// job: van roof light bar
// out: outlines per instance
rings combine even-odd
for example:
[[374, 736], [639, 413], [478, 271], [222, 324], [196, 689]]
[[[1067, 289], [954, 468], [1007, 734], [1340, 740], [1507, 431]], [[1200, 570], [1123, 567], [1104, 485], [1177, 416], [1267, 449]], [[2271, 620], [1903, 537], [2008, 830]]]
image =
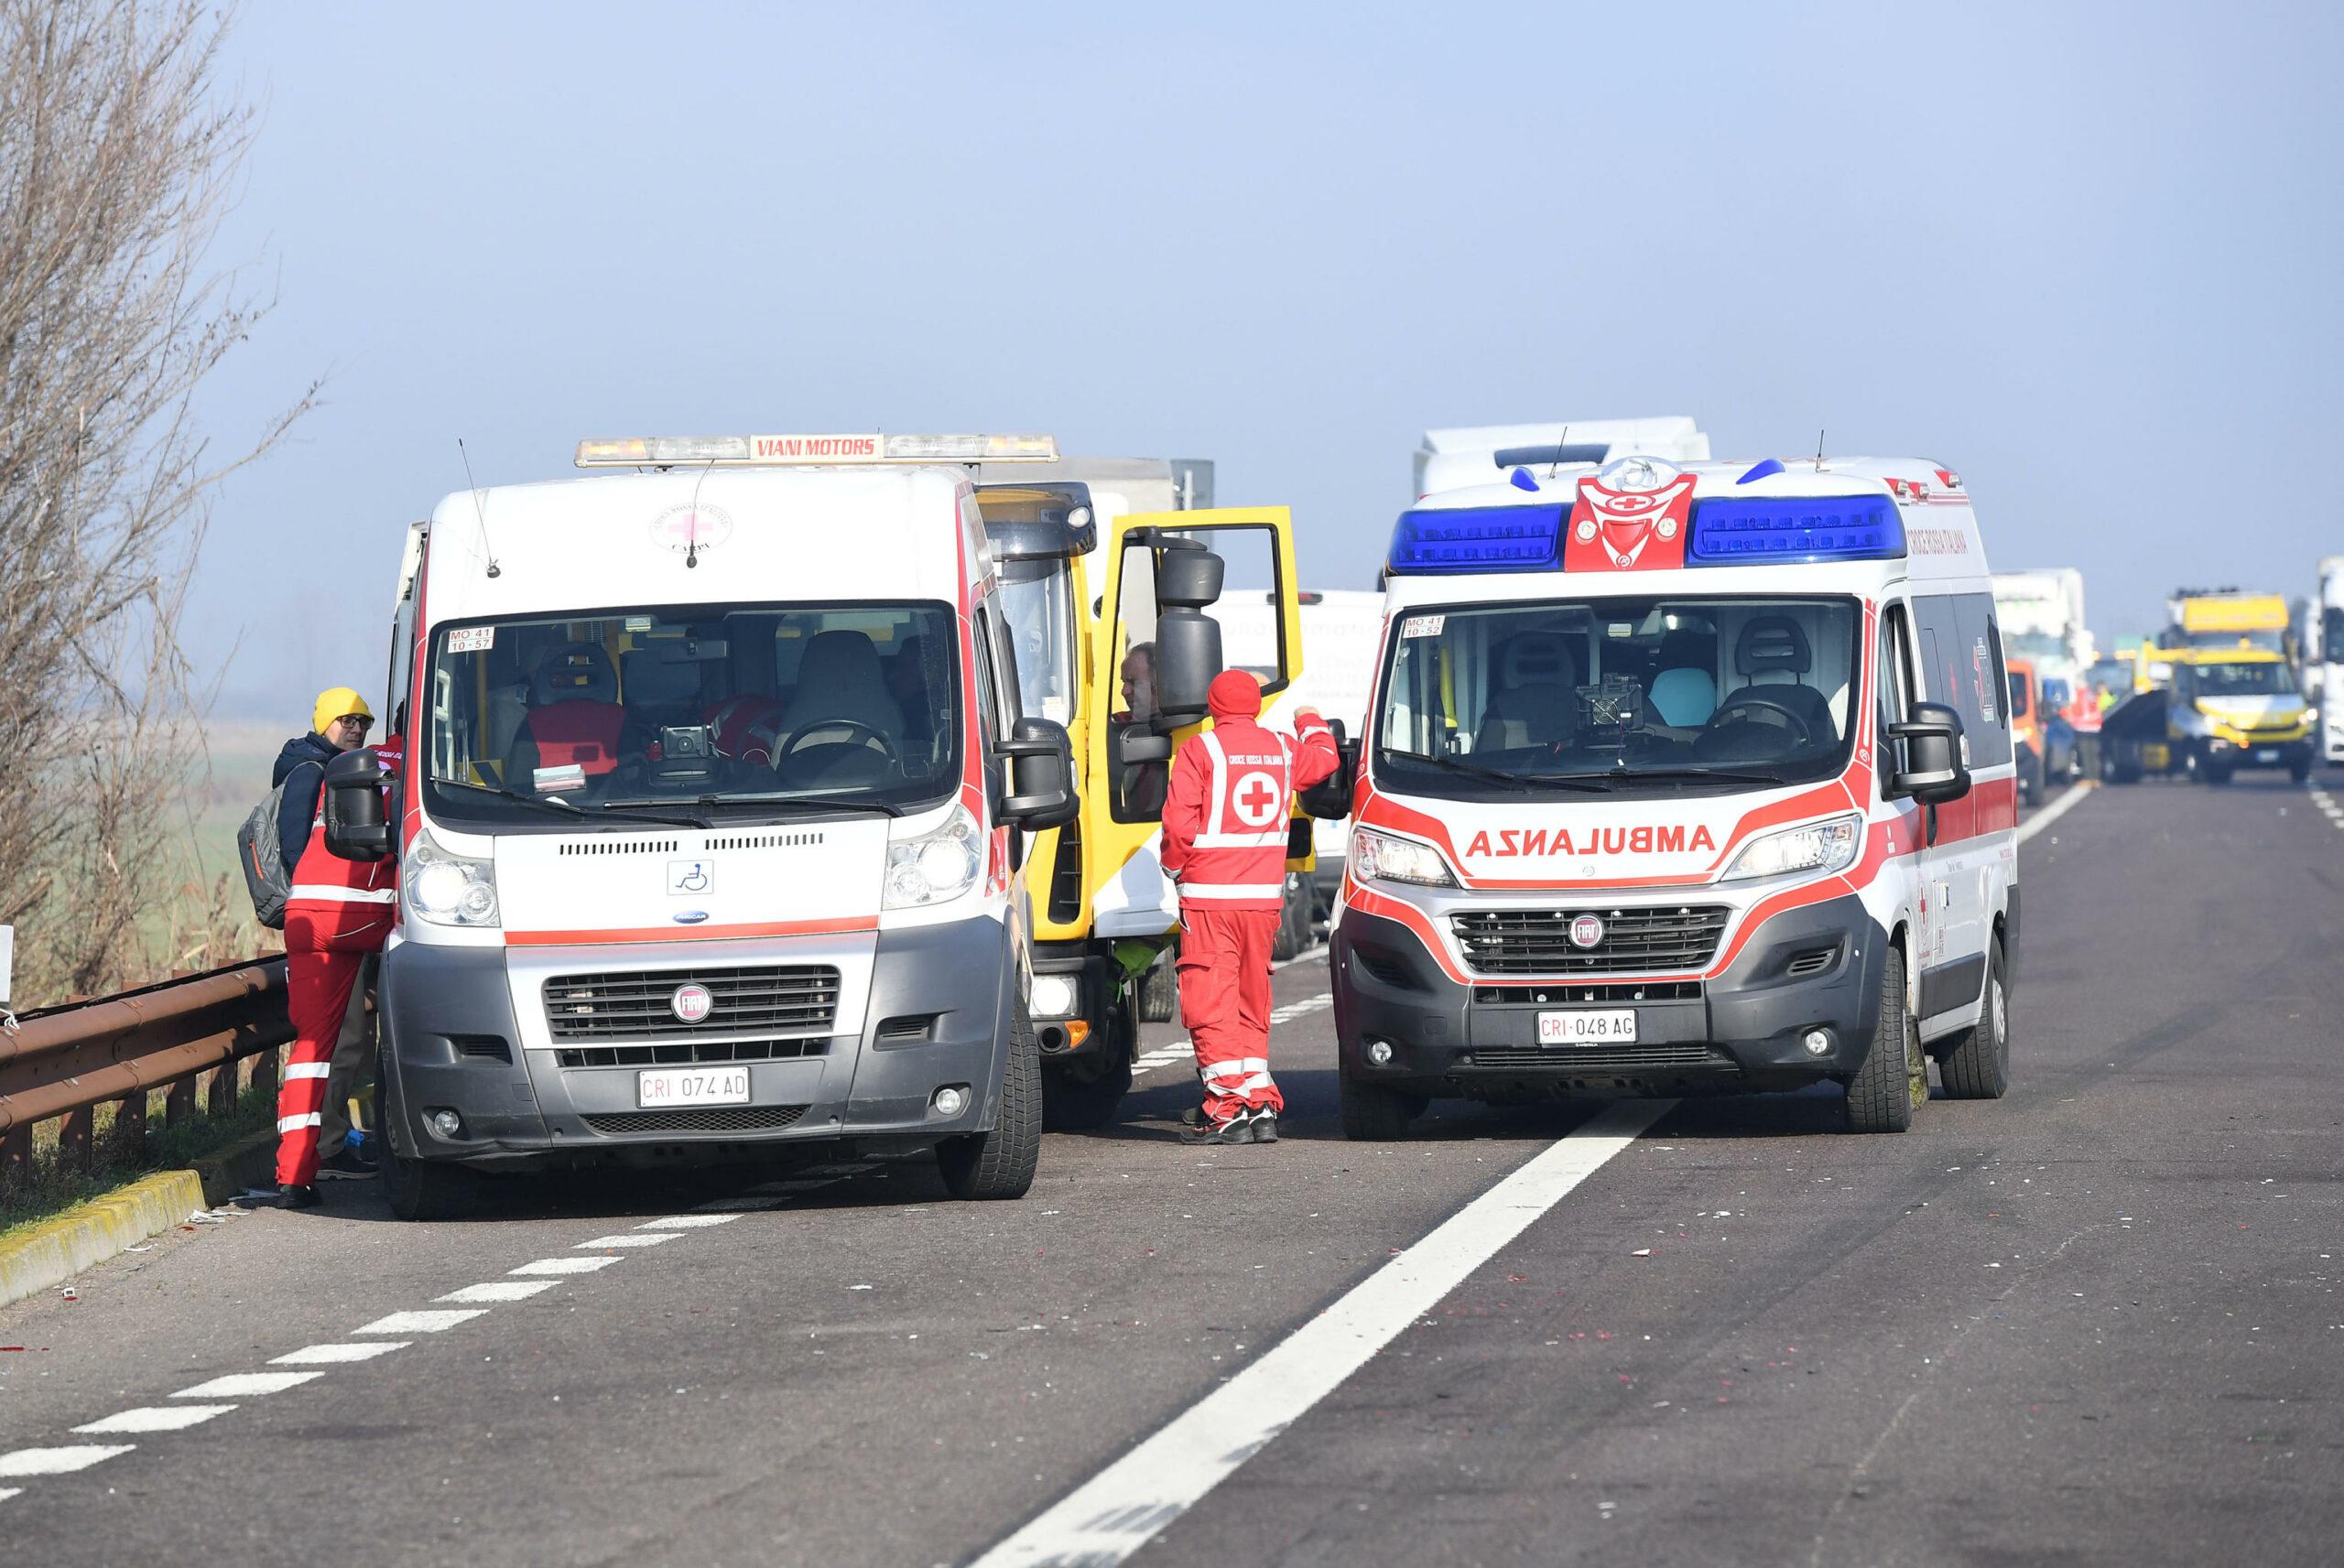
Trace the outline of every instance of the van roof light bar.
[[1058, 454], [1054, 436], [1032, 434], [886, 434], [866, 433], [588, 438], [578, 443], [574, 460], [577, 467], [774, 466], [864, 466], [1056, 461]]

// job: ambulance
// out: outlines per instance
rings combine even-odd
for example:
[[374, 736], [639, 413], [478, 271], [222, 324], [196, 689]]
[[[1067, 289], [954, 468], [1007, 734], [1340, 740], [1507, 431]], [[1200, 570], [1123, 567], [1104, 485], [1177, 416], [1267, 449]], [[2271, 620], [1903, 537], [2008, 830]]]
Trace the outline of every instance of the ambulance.
[[962, 1198], [1013, 1198], [1033, 1181], [1041, 1131], [1039, 1052], [1031, 1013], [1033, 923], [1022, 875], [1031, 837], [1072, 819], [1072, 758], [1062, 725], [1023, 710], [993, 560], [966, 464], [1049, 453], [1049, 438], [853, 434], [592, 440], [577, 449], [591, 477], [456, 492], [410, 532], [393, 628], [387, 729], [407, 743], [387, 780], [366, 752], [329, 770], [329, 847], [351, 859], [397, 858], [396, 925], [381, 965], [379, 1096], [388, 1198], [403, 1218], [440, 1217], [467, 1206], [478, 1173], [594, 1162], [737, 1158], [848, 1141], [862, 1151], [933, 1148], [947, 1188]]
[[1488, 481], [1427, 494], [1397, 519], [1387, 559], [1387, 620], [1331, 956], [1343, 1130], [1355, 1140], [1397, 1137], [1434, 1098], [1503, 1102], [1584, 1096], [1669, 1096], [1839, 1087], [1850, 1130], [1902, 1131], [1928, 1098], [1931, 1061], [1948, 1098], [2000, 1098], [2008, 1080], [2007, 1004], [2019, 919], [2013, 754], [2003, 656], [1984, 551], [1968, 492], [1953, 471], [1921, 460], [1677, 460], [1609, 445], [1600, 462], [1539, 453]]

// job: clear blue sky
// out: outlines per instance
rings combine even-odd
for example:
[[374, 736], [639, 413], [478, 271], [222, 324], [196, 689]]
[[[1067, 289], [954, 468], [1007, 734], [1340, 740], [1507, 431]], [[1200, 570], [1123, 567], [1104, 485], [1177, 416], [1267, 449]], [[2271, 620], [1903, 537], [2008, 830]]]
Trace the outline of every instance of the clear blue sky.
[[2333, 456], [2343, 424], [2344, 9], [2324, 5], [1859, 5], [508, 6], [410, 5], [394, 8], [259, 5], [236, 25], [229, 67], [266, 106], [244, 200], [222, 239], [222, 260], [258, 258], [281, 303], [204, 400], [222, 448], [322, 372], [329, 400], [286, 448], [222, 492], [193, 611], [196, 645], [226, 666], [224, 709], [301, 716], [321, 685], [378, 687], [400, 530], [462, 481], [454, 438], [465, 437], [482, 483], [562, 475], [579, 436], [787, 428], [1047, 429], [1076, 452], [1213, 457], [1224, 502], [1290, 503], [1312, 586], [1368, 587], [1427, 425], [1659, 413], [1696, 415], [1724, 456], [1832, 449], [1934, 456], [1969, 479], [1998, 566], [2080, 565], [2101, 635], [2146, 630], [2176, 581], [2224, 580], [2306, 593], [2316, 557], [2344, 549]]

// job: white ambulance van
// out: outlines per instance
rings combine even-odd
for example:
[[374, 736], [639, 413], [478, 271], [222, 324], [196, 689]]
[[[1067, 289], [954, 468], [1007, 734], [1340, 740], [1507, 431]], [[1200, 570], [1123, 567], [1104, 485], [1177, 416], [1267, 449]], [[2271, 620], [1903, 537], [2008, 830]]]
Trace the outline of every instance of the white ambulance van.
[[380, 1093], [389, 1195], [403, 1217], [432, 1217], [463, 1206], [476, 1173], [601, 1160], [732, 1157], [841, 1139], [867, 1150], [934, 1145], [948, 1187], [961, 1197], [1015, 1197], [1032, 1181], [1041, 1126], [1038, 1049], [1027, 1010], [1032, 936], [1020, 865], [1027, 834], [1070, 819], [1076, 806], [1064, 728], [1023, 713], [987, 538], [965, 464], [1048, 450], [1047, 438], [849, 436], [633, 439], [582, 443], [579, 465], [637, 470], [454, 493], [412, 533], [394, 628], [388, 730], [407, 740], [387, 822], [366, 752], [329, 778], [329, 842], [352, 859], [398, 858], [396, 930], [382, 960]]
[[1331, 958], [1345, 1131], [1354, 1138], [1396, 1137], [1436, 1096], [1501, 1101], [1587, 1095], [1666, 1096], [1842, 1085], [1851, 1130], [1902, 1130], [1926, 1098], [1932, 1057], [1948, 1097], [1999, 1098], [2007, 1080], [2007, 997], [2018, 923], [2013, 746], [1987, 564], [1968, 494], [1952, 472], [1924, 460], [1673, 461], [1613, 450], [1601, 467], [1562, 459], [1426, 497], [1399, 518], [1388, 558], [1387, 622]]

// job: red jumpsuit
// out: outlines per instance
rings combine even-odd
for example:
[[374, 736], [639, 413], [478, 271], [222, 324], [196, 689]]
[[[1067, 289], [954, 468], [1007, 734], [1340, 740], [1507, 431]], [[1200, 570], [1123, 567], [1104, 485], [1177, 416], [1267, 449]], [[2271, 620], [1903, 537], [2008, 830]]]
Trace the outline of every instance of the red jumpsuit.
[[1172, 766], [1164, 814], [1162, 864], [1178, 884], [1183, 933], [1178, 965], [1182, 1022], [1188, 1029], [1203, 1084], [1206, 1118], [1218, 1124], [1252, 1110], [1280, 1112], [1285, 1103], [1269, 1072], [1270, 956], [1283, 901], [1291, 795], [1332, 775], [1340, 761], [1331, 732], [1314, 713], [1297, 715], [1298, 736], [1286, 736], [1260, 727], [1261, 689], [1251, 674], [1227, 670], [1211, 684], [1208, 699], [1215, 726], [1185, 741]]
[[316, 1181], [321, 1115], [333, 1052], [366, 954], [381, 949], [392, 925], [396, 898], [396, 860], [368, 862], [344, 860], [325, 848], [323, 791], [309, 839], [291, 878], [284, 929], [288, 977], [288, 1008], [297, 1036], [281, 1081], [277, 1111], [279, 1185], [309, 1185]]

